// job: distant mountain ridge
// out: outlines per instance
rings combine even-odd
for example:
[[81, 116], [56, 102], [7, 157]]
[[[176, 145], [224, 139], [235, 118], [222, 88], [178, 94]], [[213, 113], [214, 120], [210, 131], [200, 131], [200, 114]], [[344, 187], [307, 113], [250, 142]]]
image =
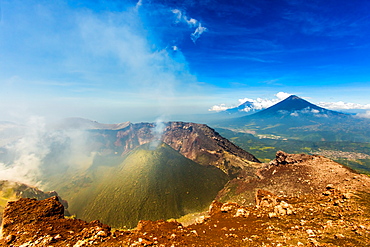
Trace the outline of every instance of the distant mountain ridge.
[[361, 119], [351, 115], [323, 108], [309, 102], [295, 95], [292, 95], [284, 100], [270, 107], [253, 114], [237, 118], [219, 120], [211, 125], [215, 127], [225, 128], [237, 131], [251, 133], [264, 138], [272, 138], [291, 139], [313, 141], [341, 141], [364, 142], [370, 142], [370, 121], [367, 119]]
[[253, 102], [247, 101], [245, 101], [245, 102], [241, 104], [236, 107], [225, 110], [225, 112], [229, 114], [242, 113], [246, 114], [251, 113], [258, 111], [258, 110], [255, 109]]
[[73, 117], [69, 118], [66, 118], [54, 123], [51, 124], [47, 127], [54, 129], [99, 129], [114, 130], [118, 130], [127, 127], [130, 123], [131, 122], [126, 122], [115, 124], [105, 124], [95, 121], [83, 118]]

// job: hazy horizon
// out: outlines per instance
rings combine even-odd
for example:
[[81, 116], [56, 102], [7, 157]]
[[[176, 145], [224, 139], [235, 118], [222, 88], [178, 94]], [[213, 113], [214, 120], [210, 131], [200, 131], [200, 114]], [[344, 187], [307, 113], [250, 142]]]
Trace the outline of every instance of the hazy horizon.
[[175, 116], [191, 114], [208, 114], [213, 107], [234, 107], [243, 99], [251, 99], [257, 102], [276, 102], [279, 93], [293, 94], [331, 109], [355, 109], [370, 110], [369, 96], [370, 91], [368, 70], [370, 63], [369, 52], [370, 2], [360, 1], [355, 4], [344, 1], [313, 1], [307, 2], [295, 0], [267, 1], [155, 1], [69, 1], [65, 0], [49, 1], [38, 1], [2, 0], [0, 4], [0, 121], [26, 121], [36, 115], [52, 120], [70, 117], [81, 117], [105, 123], [151, 121], [159, 117], [169, 120], [177, 120]]

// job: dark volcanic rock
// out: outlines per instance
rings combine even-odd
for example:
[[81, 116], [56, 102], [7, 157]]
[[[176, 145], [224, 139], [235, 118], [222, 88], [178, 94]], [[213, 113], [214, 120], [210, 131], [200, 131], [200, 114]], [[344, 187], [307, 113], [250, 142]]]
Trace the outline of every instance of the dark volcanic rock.
[[304, 154], [288, 154], [282, 151], [278, 151], [276, 154], [276, 158], [272, 161], [271, 160], [270, 164], [278, 166], [281, 165], [291, 164], [304, 162], [308, 160], [311, 160], [316, 156]]
[[259, 162], [259, 160], [249, 153], [238, 147], [206, 125], [200, 124], [177, 122], [171, 122], [165, 129], [163, 136], [163, 141], [186, 157], [202, 165], [212, 165], [219, 168], [229, 175], [234, 176], [241, 170], [249, 167], [247, 162]]

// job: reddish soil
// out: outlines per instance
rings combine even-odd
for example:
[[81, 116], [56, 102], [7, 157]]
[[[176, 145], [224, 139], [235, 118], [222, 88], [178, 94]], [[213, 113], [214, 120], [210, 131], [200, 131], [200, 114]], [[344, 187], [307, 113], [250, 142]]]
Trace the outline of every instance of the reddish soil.
[[242, 207], [234, 203], [227, 203], [223, 204], [215, 201], [210, 207], [209, 216], [197, 220], [200, 222], [186, 227], [177, 222], [157, 221], [140, 221], [136, 229], [128, 231], [116, 230], [111, 232], [109, 227], [96, 221], [88, 223], [81, 220], [62, 218], [62, 205], [58, 202], [56, 197], [40, 201], [29, 199], [21, 199], [8, 205], [4, 213], [3, 239], [1, 241], [1, 246], [85, 246], [93, 245], [102, 246], [370, 246], [369, 198], [369, 193], [344, 194], [333, 188], [329, 188], [319, 196], [308, 195], [300, 197], [281, 198], [269, 193], [262, 192], [257, 195], [260, 205], [249, 207]]
[[[214, 200], [208, 213], [196, 219], [196, 223], [186, 226], [174, 221], [140, 221], [134, 230], [111, 230], [109, 226], [96, 221], [88, 223], [81, 220], [64, 218], [62, 205], [56, 197], [38, 201], [34, 199], [22, 199], [9, 203], [4, 211], [3, 228], [3, 237], [0, 241], [0, 246], [71, 246], [75, 247], [92, 245], [101, 246], [231, 246], [370, 246], [370, 178], [364, 175], [357, 174], [335, 162], [320, 156], [290, 155], [280, 152], [275, 160], [258, 173], [259, 179], [248, 180], [244, 178], [235, 179], [222, 191], [223, 195], [241, 203], [230, 202], [222, 203]], [[255, 201], [255, 205], [247, 206], [250, 200]]]

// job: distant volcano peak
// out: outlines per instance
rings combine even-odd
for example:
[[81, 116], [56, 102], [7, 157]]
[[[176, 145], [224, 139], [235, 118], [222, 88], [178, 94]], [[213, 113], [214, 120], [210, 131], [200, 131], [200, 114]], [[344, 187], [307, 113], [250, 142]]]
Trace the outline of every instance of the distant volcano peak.
[[336, 115], [344, 115], [344, 114], [337, 112], [332, 111], [318, 106], [309, 102], [306, 100], [299, 97], [295, 95], [290, 95], [290, 96], [276, 104], [259, 112], [254, 114], [254, 115], [259, 116], [271, 116], [282, 115], [286, 114], [294, 116], [298, 114], [298, 112], [304, 113], [319, 114], [328, 114], [328, 113]]
[[301, 100], [303, 99], [295, 95], [291, 95], [284, 100]]

